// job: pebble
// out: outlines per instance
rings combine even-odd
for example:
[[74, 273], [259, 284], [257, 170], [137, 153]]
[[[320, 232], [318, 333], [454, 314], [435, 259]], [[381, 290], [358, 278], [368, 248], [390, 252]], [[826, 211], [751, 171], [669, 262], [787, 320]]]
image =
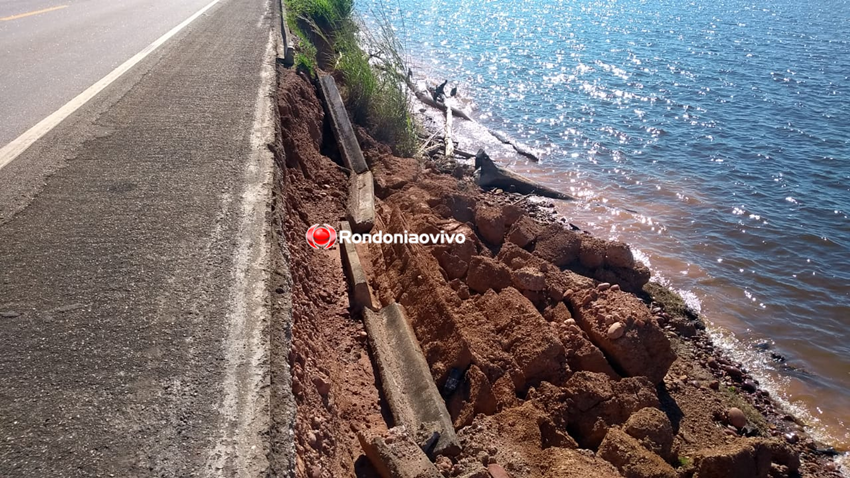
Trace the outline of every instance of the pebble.
[[622, 337], [625, 333], [625, 325], [619, 322], [612, 324], [609, 328], [607, 332], [608, 338], [612, 340], [616, 340]]
[[609, 289], [610, 287], [611, 289], [611, 284], [606, 282], [604, 282], [597, 285], [597, 290], [600, 291], [604, 291]]
[[799, 442], [799, 437], [796, 433], [792, 432], [790, 432], [786, 434], [785, 433], [784, 437], [786, 441], [790, 444], [795, 444]]
[[742, 389], [747, 392], [754, 393], [757, 389], [756, 384], [751, 380], [745, 380], [742, 385]]
[[20, 314], [14, 311], [0, 311], [0, 317], [5, 318], [15, 318], [19, 316]]
[[728, 423], [736, 428], [740, 429], [747, 425], [747, 421], [746, 417], [742, 411], [739, 408], [733, 407], [726, 410], [726, 416]]
[[618, 284], [612, 284], [610, 288], [611, 291], [619, 291], [620, 289], [620, 285]]

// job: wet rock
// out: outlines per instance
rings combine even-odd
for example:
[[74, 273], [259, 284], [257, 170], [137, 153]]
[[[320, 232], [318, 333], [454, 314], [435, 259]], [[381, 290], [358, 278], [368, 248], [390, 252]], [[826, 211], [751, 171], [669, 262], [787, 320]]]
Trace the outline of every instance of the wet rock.
[[544, 259], [560, 267], [564, 267], [576, 261], [578, 258], [581, 242], [578, 234], [573, 231], [568, 230], [559, 225], [548, 226], [538, 237], [534, 249], [535, 254]]
[[613, 464], [626, 478], [676, 478], [677, 474], [674, 469], [659, 456], [646, 449], [635, 439], [621, 430], [612, 427], [606, 435], [598, 450], [598, 456]]
[[638, 411], [629, 418], [623, 428], [626, 433], [637, 440], [643, 446], [648, 450], [658, 455], [668, 462], [674, 458], [672, 451], [674, 436], [672, 425], [668, 417], [661, 410], [651, 407], [647, 407]]
[[546, 286], [545, 275], [538, 270], [531, 267], [524, 267], [522, 268], [511, 272], [512, 281], [513, 285], [519, 290], [538, 291], [544, 290]]
[[603, 266], [605, 260], [606, 250], [606, 244], [604, 240], [588, 235], [583, 235], [581, 238], [581, 242], [579, 254], [579, 261], [584, 268], [593, 269]]
[[480, 206], [475, 209], [475, 223], [482, 238], [492, 245], [500, 245], [503, 241], [506, 230], [505, 218], [500, 209], [492, 207]]
[[621, 268], [633, 268], [635, 265], [635, 260], [629, 245], [625, 243], [617, 241], [611, 241], [606, 244], [605, 264], [610, 267]]
[[510, 270], [507, 266], [493, 259], [482, 256], [473, 256], [470, 262], [467, 278], [467, 284], [469, 288], [480, 293], [483, 293], [490, 289], [498, 291], [510, 286], [512, 282]]

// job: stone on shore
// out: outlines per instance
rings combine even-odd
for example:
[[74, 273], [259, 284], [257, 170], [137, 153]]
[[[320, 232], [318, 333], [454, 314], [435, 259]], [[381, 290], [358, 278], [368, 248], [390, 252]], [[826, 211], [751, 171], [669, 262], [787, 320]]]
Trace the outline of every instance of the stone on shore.
[[614, 368], [630, 376], [645, 376], [654, 384], [660, 383], [675, 360], [676, 356], [667, 337], [654, 321], [649, 309], [636, 297], [623, 291], [609, 290], [600, 292], [596, 290], [584, 290], [574, 294], [569, 298], [577, 323], [588, 335], [593, 343], [599, 347], [611, 361]]
[[578, 234], [559, 225], [550, 225], [545, 228], [541, 234], [537, 237], [534, 249], [534, 253], [544, 260], [546, 260], [559, 267], [564, 267], [576, 261], [579, 255], [581, 242]]

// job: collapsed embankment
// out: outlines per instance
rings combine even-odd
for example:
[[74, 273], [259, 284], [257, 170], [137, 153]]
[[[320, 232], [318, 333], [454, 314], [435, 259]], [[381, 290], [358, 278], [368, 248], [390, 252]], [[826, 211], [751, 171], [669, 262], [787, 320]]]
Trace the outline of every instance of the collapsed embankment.
[[[627, 245], [599, 239], [543, 220], [515, 195], [480, 191], [466, 168], [454, 168], [448, 175], [429, 160], [397, 157], [361, 129], [355, 128], [362, 152], [374, 176], [376, 214], [374, 230], [386, 232], [463, 233], [469, 238], [463, 245], [371, 244], [358, 248], [376, 308], [402, 304], [431, 374], [457, 433], [460, 450], [432, 457], [436, 476], [537, 476], [671, 477], [834, 476], [826, 463], [828, 452], [807, 438], [792, 417], [781, 414], [742, 367], [718, 355], [696, 319], [667, 291], [648, 285], [649, 273], [632, 255]], [[288, 267], [275, 291], [292, 301], [277, 302], [276, 313], [291, 313], [291, 346], [271, 387], [290, 386], [295, 402], [296, 477], [377, 476], [357, 436], [387, 436], [387, 443], [404, 441], [387, 431], [396, 424], [382, 390], [391, 385], [382, 383], [359, 311], [351, 306], [339, 250], [311, 250], [303, 238], [310, 224], [335, 224], [345, 216], [349, 180], [311, 78], [281, 68], [278, 101], [280, 125], [275, 215], [281, 258], [288, 254]], [[290, 333], [281, 326], [273, 334]]]

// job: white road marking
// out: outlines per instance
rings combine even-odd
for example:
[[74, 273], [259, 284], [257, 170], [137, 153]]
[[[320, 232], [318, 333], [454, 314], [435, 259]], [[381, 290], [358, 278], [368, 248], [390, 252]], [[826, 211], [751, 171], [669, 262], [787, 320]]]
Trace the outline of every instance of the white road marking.
[[37, 141], [78, 109], [158, 48], [207, 11], [221, 0], [213, 0], [190, 17], [166, 33], [135, 55], [53, 113], [0, 149], [0, 170], [10, 163]]

